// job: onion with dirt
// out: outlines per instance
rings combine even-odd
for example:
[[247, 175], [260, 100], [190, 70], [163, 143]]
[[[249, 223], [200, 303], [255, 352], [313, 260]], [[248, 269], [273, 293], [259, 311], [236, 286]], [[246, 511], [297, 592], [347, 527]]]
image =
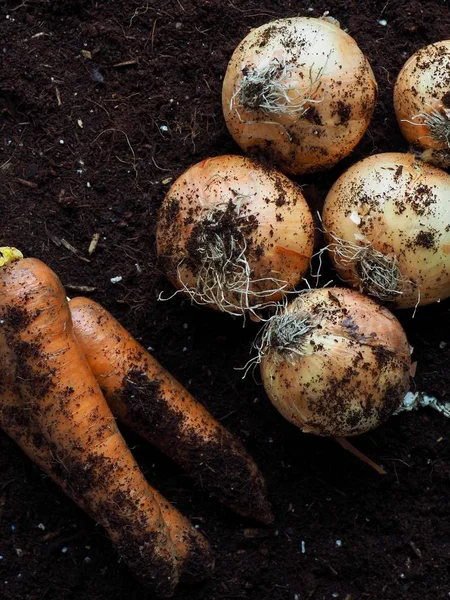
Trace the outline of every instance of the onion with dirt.
[[419, 50], [409, 58], [398, 75], [394, 90], [394, 105], [398, 122], [403, 135], [410, 143], [423, 148], [422, 159], [444, 168], [450, 167], [450, 40], [444, 40], [429, 45]]
[[450, 177], [447, 173], [420, 160], [409, 154], [397, 153], [385, 153], [371, 156], [355, 164], [336, 181], [326, 197], [322, 218], [330, 257], [340, 277], [350, 285], [397, 308], [410, 308], [442, 300], [450, 296]]
[[223, 83], [222, 100], [224, 116], [230, 133], [244, 151], [263, 154], [285, 172], [295, 174], [323, 170], [331, 167], [350, 153], [360, 140], [367, 128], [372, 116], [377, 96], [377, 83], [368, 61], [353, 38], [343, 31], [335, 19], [294, 17], [274, 21], [252, 30], [237, 47], [229, 63]]
[[355, 291], [342, 288], [324, 288], [307, 291], [299, 296], [265, 324], [256, 343], [264, 387], [272, 403], [285, 418], [305, 431], [319, 435], [340, 437], [357, 435], [377, 427], [399, 408], [409, 387], [410, 350], [405, 333], [394, 315], [384, 307]]
[[236, 315], [253, 314], [271, 306], [299, 282], [307, 269], [313, 252], [314, 230], [312, 214], [298, 186], [276, 170], [259, 164], [245, 157], [226, 155], [205, 160], [191, 167], [171, 186], [160, 209], [157, 227], [157, 250], [162, 267], [176, 287], [197, 303]]

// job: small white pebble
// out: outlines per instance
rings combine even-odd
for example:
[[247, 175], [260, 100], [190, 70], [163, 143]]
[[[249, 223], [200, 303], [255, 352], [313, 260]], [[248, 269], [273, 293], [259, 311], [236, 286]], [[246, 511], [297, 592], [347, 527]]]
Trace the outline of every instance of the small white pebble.
[[76, 172], [77, 172], [78, 175], [82, 175], [83, 171], [83, 169], [81, 168], [77, 168]]
[[90, 182], [87, 182], [86, 184], [87, 188], [91, 188], [91, 186]]
[[91, 546], [90, 545], [86, 545], [85, 548], [85, 549], [90, 550], [91, 548]]
[[350, 216], [350, 220], [354, 223], [358, 225], [361, 223], [361, 219], [357, 212], [353, 211], [352, 212]]
[[175, 22], [175, 27], [176, 29], [180, 29], [182, 27], [182, 23], [181, 22], [177, 22], [176, 24]]
[[83, 562], [88, 564], [89, 562], [90, 564], [91, 560], [89, 556], [86, 556], [83, 560]]
[[4, 582], [5, 585], [9, 583], [8, 582], [6, 579]]
[[199, 529], [200, 527], [200, 525], [196, 524], [194, 526], [195, 529]]
[[299, 594], [296, 594], [295, 592], [294, 596], [294, 600], [300, 600], [300, 598]]
[[18, 579], [22, 578], [22, 574], [20, 572], [17, 576], [17, 580]]
[[63, 144], [65, 143], [63, 139], [60, 139], [59, 142], [61, 145], [65, 145]]
[[15, 525], [11, 525], [10, 529], [11, 527], [11, 531], [14, 531], [15, 529]]
[[305, 541], [302, 540], [301, 543], [301, 550], [302, 554], [305, 554], [306, 552], [306, 546]]
[[400, 578], [404, 579], [405, 578], [405, 574], [404, 573], [400, 573]]
[[183, 347], [182, 351], [185, 352], [189, 349], [187, 347]]
[[22, 557], [23, 555], [23, 550], [20, 548], [16, 548], [15, 550], [18, 557]]
[[273, 438], [269, 437], [268, 440], [269, 443], [273, 443], [274, 439], [273, 441]]
[[37, 527], [39, 527], [37, 528], [43, 531], [46, 529], [45, 525], [43, 523], [39, 523]]
[[168, 126], [164, 125], [161, 125], [160, 128], [161, 131], [166, 132], [168, 131]]
[[342, 547], [342, 541], [339, 539], [335, 541], [335, 546], [338, 547]]
[[0, 556], [0, 560], [3, 560], [4, 558], [1, 554]]
[[385, 19], [381, 19], [377, 22], [382, 26], [387, 26], [387, 21]]
[[120, 282], [124, 278], [121, 276], [115, 276], [110, 279], [111, 283], [115, 284]]
[[447, 342], [443, 341], [442, 340], [439, 344], [439, 348], [442, 349], [443, 349], [447, 346]]
[[315, 9], [313, 7], [308, 7], [308, 12], [311, 12]]
[[337, 598], [339, 597], [339, 593], [333, 593], [332, 596], [333, 598]]
[[68, 552], [68, 547], [64, 546], [61, 550], [62, 553], [64, 554]]
[[188, 329], [188, 324], [186, 323], [184, 323], [183, 326], [184, 329]]
[[148, 352], [152, 352], [154, 351], [153, 347], [149, 346], [148, 345], [147, 350]]

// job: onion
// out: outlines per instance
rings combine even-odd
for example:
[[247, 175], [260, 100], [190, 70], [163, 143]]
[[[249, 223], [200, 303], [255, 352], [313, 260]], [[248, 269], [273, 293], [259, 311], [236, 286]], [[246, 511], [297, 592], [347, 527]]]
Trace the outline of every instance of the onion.
[[402, 133], [410, 143], [424, 148], [423, 159], [445, 168], [450, 167], [450, 40], [445, 40], [430, 45], [421, 49], [408, 59], [399, 74], [394, 89], [394, 104], [397, 117]]
[[342, 175], [332, 187], [326, 198], [322, 218], [331, 259], [340, 277], [349, 284], [398, 308], [409, 308], [434, 302], [450, 296], [450, 176], [443, 171], [416, 159], [412, 155], [399, 153], [386, 153], [369, 157], [355, 164]]
[[336, 20], [293, 17], [274, 21], [252, 30], [236, 49], [229, 63], [224, 80], [222, 96], [224, 116], [230, 133], [244, 151], [262, 152], [283, 171], [294, 174], [310, 172], [330, 168], [350, 153], [362, 137], [371, 119], [376, 101], [377, 85], [370, 65], [353, 38], [342, 30]]
[[385, 308], [355, 291], [341, 288], [323, 288], [312, 290], [298, 296], [285, 310], [273, 317], [264, 326], [258, 343], [261, 373], [265, 389], [272, 403], [285, 418], [305, 431], [324, 436], [351, 436], [363, 433], [381, 424], [401, 405], [409, 386], [410, 352], [406, 335], [396, 318]]
[[300, 189], [284, 175], [244, 157], [226, 155], [204, 160], [188, 169], [170, 188], [160, 210], [157, 227], [157, 249], [163, 268], [175, 286], [190, 296], [193, 301], [230, 313], [240, 315], [270, 306], [298, 283], [307, 269], [313, 251], [314, 237], [313, 218]]

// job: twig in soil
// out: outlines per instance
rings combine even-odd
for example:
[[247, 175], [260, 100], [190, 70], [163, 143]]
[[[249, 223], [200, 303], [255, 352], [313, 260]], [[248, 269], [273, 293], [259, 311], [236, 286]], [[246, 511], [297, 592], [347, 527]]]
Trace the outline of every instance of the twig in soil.
[[153, 155], [151, 157], [152, 161], [157, 169], [161, 171], [163, 171], [168, 172], [172, 170], [170, 169], [163, 168], [158, 166]]
[[38, 186], [39, 185], [34, 182], [31, 182], [18, 177], [17, 177], [13, 180], [15, 181], [30, 188], [37, 188]]
[[62, 104], [61, 97], [58, 87], [55, 87], [55, 93], [58, 105], [59, 106], [63, 105]]
[[97, 246], [100, 239], [100, 235], [102, 235], [98, 232], [93, 234], [88, 250], [88, 254], [91, 255], [93, 254], [96, 249]]
[[146, 13], [147, 13], [150, 7], [149, 8], [149, 3], [147, 2], [146, 6], [137, 7], [134, 12], [129, 22], [129, 26], [130, 28], [135, 17], [141, 16]]
[[59, 238], [49, 233], [47, 229], [45, 228], [46, 233], [49, 239], [58, 247], [62, 246], [71, 252], [81, 260], [85, 262], [91, 262], [90, 260], [82, 256], [79, 250], [72, 245], [66, 240], [63, 238]]
[[110, 114], [107, 110], [107, 109], [97, 102], [88, 98], [85, 98], [87, 101], [92, 103], [96, 105], [106, 112], [107, 116], [111, 119]]
[[153, 54], [154, 46], [154, 40], [156, 28], [156, 26], [158, 19], [156, 18], [153, 24], [151, 36], [151, 51]]
[[3, 484], [0, 490], [2, 493], [6, 488], [7, 486], [16, 481], [16, 479], [12, 479], [10, 480], [9, 480]]
[[1, 165], [0, 166], [0, 170], [1, 170], [5, 169], [7, 165], [11, 162], [17, 150], [20, 145], [21, 141], [25, 131], [25, 128], [21, 133], [19, 140], [14, 150], [9, 158]]
[[124, 61], [111, 65], [114, 67], [112, 68], [117, 68], [135, 65], [137, 65], [139, 61], [136, 59], [132, 59]]
[[335, 437], [335, 440], [345, 449], [351, 453], [363, 462], [365, 463], [375, 470], [378, 474], [385, 475], [387, 474], [385, 470], [353, 446], [346, 438], [342, 437]]
[[72, 291], [83, 293], [91, 293], [97, 290], [97, 287], [93, 286], [78, 285], [68, 284], [64, 284], [64, 287], [69, 290]]
[[108, 132], [117, 132], [122, 133], [125, 137], [133, 157], [133, 161], [129, 162], [121, 160], [117, 155], [116, 157], [119, 161], [127, 164], [131, 164], [135, 173], [135, 179], [139, 178], [138, 177], [138, 172], [136, 166], [136, 156], [133, 148], [130, 142], [128, 135], [121, 129], [110, 128], [103, 131], [95, 138], [91, 144], [92, 145], [104, 134]]

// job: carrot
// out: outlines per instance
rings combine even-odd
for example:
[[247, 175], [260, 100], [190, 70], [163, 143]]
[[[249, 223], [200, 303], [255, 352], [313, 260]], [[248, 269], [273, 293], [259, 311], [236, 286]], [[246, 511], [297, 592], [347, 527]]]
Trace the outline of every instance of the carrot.
[[[115, 420], [74, 336], [70, 313], [64, 290], [57, 276], [39, 260], [9, 256], [18, 260], [0, 268], [0, 425], [49, 476], [56, 481], [69, 496], [104, 527], [119, 553], [144, 584], [154, 587], [160, 595], [171, 595], [183, 571], [195, 566], [198, 575], [209, 568], [210, 562], [207, 542], [176, 509], [170, 506], [146, 481], [116, 426]], [[0, 248], [0, 259], [9, 253]]]
[[100, 305], [86, 298], [79, 297], [69, 301], [76, 336], [115, 416], [174, 460], [188, 473], [198, 478], [203, 488], [212, 493], [238, 513], [268, 523], [272, 521], [270, 506], [266, 500], [264, 479], [255, 464], [241, 444], [177, 381]]

